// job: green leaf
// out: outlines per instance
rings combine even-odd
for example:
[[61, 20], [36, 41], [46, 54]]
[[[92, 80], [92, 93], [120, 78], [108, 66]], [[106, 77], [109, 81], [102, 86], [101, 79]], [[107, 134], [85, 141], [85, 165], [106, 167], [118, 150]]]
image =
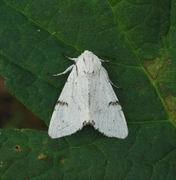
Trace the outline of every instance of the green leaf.
[[0, 129], [0, 178], [5, 179], [148, 179], [175, 179], [176, 151], [176, 131], [175, 127], [176, 123], [176, 63], [175, 59], [176, 55], [176, 35], [175, 20], [176, 0], [171, 1], [165, 0], [154, 1], [118, 0], [100, 1], [102, 0], [82, 1], [73, 0], [61, 1], [56, 0], [48, 1], [34, 1], [0, 0], [0, 47], [1, 51], [0, 58], [0, 73], [6, 80], [6, 86], [10, 92], [44, 121], [48, 125], [55, 104], [63, 87], [68, 75], [56, 78], [47, 76], [47, 72], [56, 73], [64, 71], [71, 63], [62, 56], [62, 52], [71, 57], [77, 57], [86, 49], [91, 51], [103, 59], [116, 58], [110, 62], [114, 70], [105, 64], [111, 80], [115, 84], [123, 88], [123, 91], [115, 90], [125, 114], [129, 129], [129, 136], [124, 140], [113, 138], [108, 138], [89, 126], [70, 136], [54, 140], [50, 138], [46, 131], [26, 130]]

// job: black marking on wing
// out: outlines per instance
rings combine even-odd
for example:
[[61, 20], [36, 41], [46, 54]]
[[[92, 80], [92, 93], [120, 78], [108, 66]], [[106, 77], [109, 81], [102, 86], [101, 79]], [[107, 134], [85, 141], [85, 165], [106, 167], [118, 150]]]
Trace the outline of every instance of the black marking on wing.
[[66, 105], [68, 108], [68, 104], [69, 103], [58, 100], [56, 104], [58, 105], [58, 104], [62, 106]]
[[83, 126], [86, 126], [87, 124], [87, 122], [85, 121], [83, 121]]
[[111, 102], [113, 101], [109, 102], [109, 107], [110, 105], [115, 106], [120, 105], [119, 101], [117, 101]]
[[78, 69], [77, 65], [75, 65], [76, 67], [77, 77], [78, 75]]
[[95, 121], [94, 120], [90, 121], [88, 121], [84, 120], [83, 122], [83, 126], [89, 125], [93, 125], [94, 126], [95, 125]]
[[91, 124], [94, 126], [95, 125], [95, 121], [93, 119]]

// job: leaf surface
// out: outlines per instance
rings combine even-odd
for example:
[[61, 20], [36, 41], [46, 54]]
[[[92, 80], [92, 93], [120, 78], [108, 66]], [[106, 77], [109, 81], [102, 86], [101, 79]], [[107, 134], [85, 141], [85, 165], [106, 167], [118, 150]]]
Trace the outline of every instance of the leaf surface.
[[5, 179], [131, 179], [175, 179], [176, 174], [175, 169], [176, 125], [176, 63], [175, 59], [176, 55], [176, 38], [175, 18], [176, 2], [167, 0], [159, 1], [128, 0], [120, 1], [116, 0], [102, 1], [98, 0], [90, 1], [78, 1], [74, 0], [60, 1], [55, 0], [49, 1], [34, 1], [0, 0], [0, 47], [1, 51], [0, 58], [0, 74], [6, 78], [6, 86], [11, 92], [16, 97], [48, 125], [53, 109], [66, 80], [68, 75], [57, 77], [49, 77], [46, 73], [61, 73], [72, 63], [62, 56], [62, 52], [71, 57], [77, 57], [86, 49], [91, 51], [103, 59], [112, 59], [111, 64], [113, 70], [106, 63], [105, 66], [113, 83], [123, 88], [123, 91], [115, 90], [125, 114], [129, 129], [129, 136], [124, 140], [106, 137], [89, 126], [73, 135], [55, 140], [51, 139], [45, 131], [27, 130], [0, 129], [0, 178]]

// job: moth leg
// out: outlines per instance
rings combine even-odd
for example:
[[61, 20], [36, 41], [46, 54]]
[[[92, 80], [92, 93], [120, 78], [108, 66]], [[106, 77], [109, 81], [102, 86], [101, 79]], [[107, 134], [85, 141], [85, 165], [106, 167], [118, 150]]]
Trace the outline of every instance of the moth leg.
[[53, 76], [59, 76], [65, 74], [70, 71], [72, 70], [72, 68], [76, 65], [72, 65], [68, 67], [64, 72], [57, 74], [52, 74], [48, 73], [48, 75]]
[[114, 84], [112, 82], [109, 78], [108, 76], [108, 79], [112, 86], [113, 86], [118, 89], [121, 89], [122, 91], [122, 88], [117, 86]]
[[113, 84], [108, 75], [107, 71], [103, 68], [103, 71], [106, 73], [108, 81], [109, 81], [111, 85], [118, 89], [122, 89], [122, 88], [117, 86], [114, 84]]
[[66, 55], [63, 53], [61, 54], [66, 58], [70, 60], [74, 61], [78, 58], [71, 58]]

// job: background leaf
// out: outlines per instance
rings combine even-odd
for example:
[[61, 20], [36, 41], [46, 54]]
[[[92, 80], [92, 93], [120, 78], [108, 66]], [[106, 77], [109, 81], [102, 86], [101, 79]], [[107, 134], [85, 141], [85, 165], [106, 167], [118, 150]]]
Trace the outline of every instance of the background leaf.
[[57, 78], [49, 77], [45, 73], [60, 73], [72, 63], [62, 57], [62, 52], [71, 57], [77, 57], [86, 49], [90, 50], [103, 59], [116, 59], [111, 62], [114, 70], [105, 65], [112, 82], [123, 88], [123, 91], [115, 90], [125, 113], [129, 129], [129, 136], [124, 140], [106, 137], [89, 126], [73, 135], [59, 139], [52, 140], [45, 131], [0, 129], [0, 176], [5, 179], [103, 179], [175, 179], [175, 162], [176, 132], [175, 128], [176, 94], [175, 89], [176, 63], [174, 59], [176, 55], [175, 26], [175, 1], [162, 0], [158, 1], [128, 0], [120, 1], [116, 0], [102, 1], [98, 0], [86, 1], [67, 0], [63, 1], [52, 0], [48, 1], [25, 0], [21, 1], [13, 0], [0, 1], [0, 46], [1, 50], [0, 59], [0, 74], [6, 78], [6, 85], [12, 94], [36, 114], [48, 125], [56, 101], [68, 75]]

